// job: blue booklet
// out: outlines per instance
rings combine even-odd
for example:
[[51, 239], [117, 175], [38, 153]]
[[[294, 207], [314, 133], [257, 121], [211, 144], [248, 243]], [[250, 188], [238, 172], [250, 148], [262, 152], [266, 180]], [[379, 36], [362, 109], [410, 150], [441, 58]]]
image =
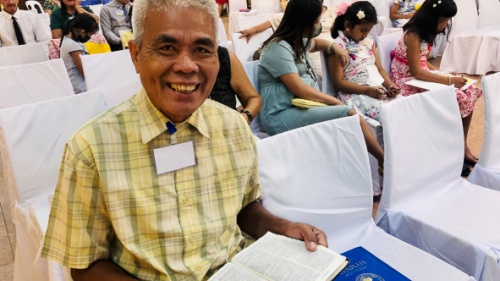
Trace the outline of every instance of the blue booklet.
[[394, 269], [362, 247], [360, 246], [343, 253], [341, 254], [349, 260], [349, 263], [341, 273], [337, 277], [332, 280], [336, 281], [363, 281], [367, 280], [372, 281], [411, 281], [409, 279]]

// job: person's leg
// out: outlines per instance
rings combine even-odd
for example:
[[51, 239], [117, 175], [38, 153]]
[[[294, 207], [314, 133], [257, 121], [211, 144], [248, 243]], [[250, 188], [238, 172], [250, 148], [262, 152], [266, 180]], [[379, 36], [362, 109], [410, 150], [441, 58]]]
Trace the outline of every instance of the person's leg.
[[[368, 152], [374, 156], [377, 160], [380, 167], [383, 167], [384, 159], [384, 152], [383, 150], [380, 146], [368, 123], [366, 122], [362, 116], [359, 116], [360, 120], [361, 129], [364, 136], [367, 147]], [[348, 114], [351, 116], [357, 114], [357, 112], [353, 109], [351, 109]]]
[[469, 115], [463, 118], [462, 119], [463, 128], [464, 134], [464, 142], [465, 150], [464, 157], [466, 161], [473, 163], [477, 163], [477, 159], [471, 152], [468, 146], [467, 141], [468, 133], [473, 114], [473, 110]]

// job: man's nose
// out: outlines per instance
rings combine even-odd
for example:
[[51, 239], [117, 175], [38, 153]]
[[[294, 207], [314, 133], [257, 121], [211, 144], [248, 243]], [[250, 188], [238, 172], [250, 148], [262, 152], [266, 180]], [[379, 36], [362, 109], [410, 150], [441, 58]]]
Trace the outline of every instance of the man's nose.
[[198, 70], [198, 66], [194, 60], [193, 61], [192, 55], [187, 51], [184, 51], [180, 52], [174, 64], [174, 71], [179, 71], [184, 73], [188, 73], [197, 72]]

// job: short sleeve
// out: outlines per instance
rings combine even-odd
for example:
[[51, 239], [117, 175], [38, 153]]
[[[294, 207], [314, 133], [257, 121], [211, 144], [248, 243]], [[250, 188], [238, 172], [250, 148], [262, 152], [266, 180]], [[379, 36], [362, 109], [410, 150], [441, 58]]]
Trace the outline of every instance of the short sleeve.
[[[79, 43], [72, 40], [71, 41], [66, 47], [68, 53], [71, 53], [77, 51], [82, 51], [83, 53], [83, 46]], [[67, 40], [66, 37], [65, 39]]]
[[281, 23], [284, 13], [276, 13], [278, 14], [274, 14], [269, 20], [269, 21], [271, 24], [273, 30], [276, 30], [280, 23]]
[[283, 40], [279, 42], [274, 41], [270, 43], [264, 50], [261, 57], [259, 65], [264, 68], [275, 78], [279, 77], [286, 74], [293, 73], [299, 73], [295, 61], [295, 56], [293, 51], [291, 47], [287, 42]]
[[[95, 167], [91, 162], [86, 160], [91, 158], [83, 157], [80, 149], [72, 149], [72, 145], [66, 145], [58, 181], [53, 199], [48, 227], [45, 236], [41, 256], [57, 262], [71, 268], [85, 269], [96, 260], [109, 258], [109, 247], [114, 235], [105, 204], [105, 201], [99, 188], [99, 176]], [[86, 146], [83, 151], [91, 151]], [[70, 142], [75, 144], [74, 140]]]
[[51, 30], [62, 29], [63, 23], [63, 22], [61, 10], [60, 8], [55, 10], [51, 13], [50, 24]]

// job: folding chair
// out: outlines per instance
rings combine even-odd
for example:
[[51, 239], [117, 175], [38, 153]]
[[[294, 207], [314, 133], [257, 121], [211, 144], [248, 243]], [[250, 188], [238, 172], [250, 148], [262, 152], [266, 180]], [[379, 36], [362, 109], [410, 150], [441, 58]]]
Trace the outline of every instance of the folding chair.
[[136, 72], [128, 50], [120, 51], [96, 55], [84, 56], [81, 57], [84, 71], [87, 90], [102, 90], [104, 94], [109, 107], [113, 107], [121, 103], [129, 98], [140, 90], [142, 86], [139, 75]]
[[19, 65], [4, 67], [0, 67], [0, 109], [22, 105], [35, 102], [57, 98], [74, 94], [71, 82], [66, 69], [62, 60], [58, 59], [36, 63]]
[[380, 35], [377, 40], [377, 48], [379, 56], [382, 66], [389, 75], [391, 71], [391, 55], [390, 57], [391, 52], [395, 50], [398, 42], [403, 36], [402, 30], [388, 34]]
[[500, 95], [500, 73], [495, 74], [482, 77], [482, 85], [485, 101], [484, 137], [481, 154], [478, 162], [467, 179], [471, 183], [500, 191], [500, 149], [498, 145], [500, 142]]
[[43, 237], [48, 223], [50, 208], [51, 195], [55, 189], [65, 143], [74, 132], [84, 123], [105, 110], [106, 106], [104, 98], [101, 92], [92, 92], [39, 102], [24, 105], [0, 110], [0, 147], [5, 176], [11, 204], [14, 224], [16, 229], [16, 244], [14, 268], [14, 281], [32, 280], [37, 281], [55, 281], [64, 280], [62, 266], [38, 257], [39, 252], [43, 242]]
[[25, 4], [28, 9], [29, 10], [34, 13], [39, 14], [43, 14], [44, 12], [42, 5], [37, 1], [26, 1]]
[[499, 255], [500, 243], [500, 192], [474, 185], [460, 177], [463, 162], [464, 144], [461, 118], [453, 87], [447, 87], [395, 100], [384, 105], [381, 112], [385, 147], [384, 187], [382, 197], [376, 217], [377, 224], [394, 236], [404, 241], [430, 253], [481, 281], [497, 280], [500, 275]]
[[473, 278], [432, 256], [389, 235], [375, 225], [372, 218], [372, 189], [366, 147], [357, 116], [353, 116], [315, 124], [286, 132], [258, 141], [257, 146], [259, 158], [259, 170], [263, 191], [263, 206], [273, 214], [291, 221], [308, 223], [322, 229], [327, 234], [329, 247], [338, 252], [343, 252], [358, 246], [362, 246], [411, 280], [473, 280]]

